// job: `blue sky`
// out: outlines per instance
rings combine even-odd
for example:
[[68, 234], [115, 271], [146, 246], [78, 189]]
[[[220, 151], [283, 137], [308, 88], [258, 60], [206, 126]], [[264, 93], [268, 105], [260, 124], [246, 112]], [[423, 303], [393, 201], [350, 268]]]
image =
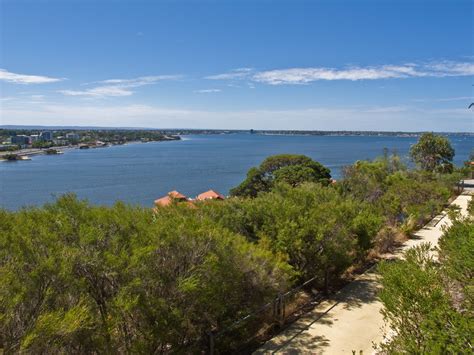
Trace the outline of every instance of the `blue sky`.
[[58, 0], [0, 0], [1, 52], [0, 62], [1, 108], [0, 124], [126, 126], [168, 128], [303, 129], [338, 130], [395, 130], [474, 131], [474, 110], [466, 110], [473, 97], [474, 54], [473, 49], [473, 6], [471, 1], [449, 0], [297, 1], [222, 1]]

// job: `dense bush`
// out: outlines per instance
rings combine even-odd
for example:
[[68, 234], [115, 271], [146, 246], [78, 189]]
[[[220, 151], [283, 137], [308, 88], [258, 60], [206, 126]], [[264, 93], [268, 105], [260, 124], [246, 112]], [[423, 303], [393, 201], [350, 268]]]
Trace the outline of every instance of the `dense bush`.
[[403, 261], [381, 263], [379, 267], [382, 277], [383, 289], [380, 296], [384, 305], [383, 313], [395, 336], [388, 342], [382, 345], [382, 349], [389, 353], [433, 353], [440, 354], [449, 353], [453, 354], [470, 353], [474, 334], [473, 309], [473, 278], [474, 260], [472, 252], [474, 247], [474, 221], [468, 219], [455, 221], [440, 240], [439, 247], [439, 262], [435, 261], [428, 243], [408, 250]]
[[151, 353], [180, 348], [202, 337], [209, 329], [218, 328], [249, 312], [286, 287], [291, 270], [269, 252], [249, 243], [242, 237], [217, 225], [210, 220], [177, 213], [165, 219], [156, 219], [150, 210], [130, 207], [120, 204], [110, 208], [92, 206], [67, 196], [41, 209], [28, 209], [16, 213], [0, 212], [0, 347], [8, 351], [48, 352], [52, 349], [62, 352], [130, 352]]
[[[455, 300], [455, 304], [460, 310], [470, 312], [470, 316], [474, 316], [473, 312], [474, 308], [474, 252], [474, 220], [456, 220], [439, 241], [439, 258], [443, 266], [443, 272], [446, 274], [450, 281], [449, 287], [454, 291], [459, 291]], [[471, 206], [474, 206], [474, 199], [470, 198]], [[474, 216], [474, 210], [470, 209], [471, 216]]]
[[404, 232], [408, 233], [420, 226], [439, 212], [453, 193], [455, 184], [460, 179], [460, 175], [456, 173], [450, 174], [442, 174], [407, 170], [406, 166], [402, 164], [398, 156], [393, 155], [371, 161], [360, 161], [344, 169], [344, 179], [338, 184], [338, 188], [343, 196], [354, 198], [358, 200], [371, 203], [373, 209], [381, 215], [390, 226], [400, 227]]

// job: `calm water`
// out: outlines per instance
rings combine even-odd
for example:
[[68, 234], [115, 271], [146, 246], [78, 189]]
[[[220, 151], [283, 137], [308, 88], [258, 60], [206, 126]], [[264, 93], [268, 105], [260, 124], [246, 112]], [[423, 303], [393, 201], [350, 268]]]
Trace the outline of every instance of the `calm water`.
[[[308, 155], [330, 168], [335, 179], [340, 177], [341, 167], [360, 159], [370, 159], [381, 155], [384, 147], [397, 151], [402, 156], [406, 156], [410, 145], [416, 142], [417, 138], [387, 137], [337, 137], [297, 136], [266, 136], [243, 134], [232, 135], [186, 136], [182, 141], [124, 145], [101, 149], [80, 150], [75, 149], [58, 156], [35, 156], [31, 161], [0, 163], [0, 206], [10, 209], [16, 209], [26, 205], [39, 205], [53, 200], [55, 196], [68, 192], [74, 192], [80, 197], [99, 204], [111, 204], [118, 199], [130, 203], [151, 206], [154, 200], [175, 189], [191, 197], [211, 188], [227, 195], [229, 189], [243, 180], [248, 169], [259, 164], [268, 155], [283, 153], [295, 153]], [[450, 137], [451, 141], [456, 151], [455, 163], [459, 165], [469, 156], [469, 152], [474, 146], [474, 139], [465, 137]]]

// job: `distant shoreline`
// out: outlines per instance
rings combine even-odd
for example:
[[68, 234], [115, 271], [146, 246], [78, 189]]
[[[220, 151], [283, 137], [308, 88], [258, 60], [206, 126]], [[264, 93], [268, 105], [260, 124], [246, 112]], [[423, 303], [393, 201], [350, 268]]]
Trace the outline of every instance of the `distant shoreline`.
[[[200, 135], [221, 135], [246, 134], [260, 136], [294, 136], [307, 137], [311, 136], [332, 137], [385, 137], [408, 138], [417, 138], [422, 133], [393, 132], [365, 131], [273, 131], [267, 131], [254, 130], [253, 132], [236, 130], [188, 130], [184, 131], [180, 130], [172, 131], [162, 131], [168, 134], [172, 134], [181, 138], [178, 139], [168, 139], [149, 141], [141, 141], [139, 140], [126, 142], [122, 144], [109, 143], [102, 146], [89, 145], [87, 149], [91, 149], [108, 148], [114, 146], [119, 146], [133, 144], [142, 144], [156, 142], [162, 142], [186, 140], [185, 136]], [[29, 158], [35, 155], [47, 155], [46, 151], [51, 148], [26, 148], [21, 150], [11, 151], [4, 151], [0, 152], [0, 161], [8, 161], [2, 157], [9, 154], [15, 154], [21, 157]], [[53, 149], [58, 150], [61, 154], [66, 151], [76, 149], [81, 149], [81, 145], [71, 145], [67, 146], [63, 146], [51, 147]], [[444, 133], [444, 135], [470, 138], [474, 138], [474, 133], [465, 132], [461, 133]], [[20, 159], [17, 161], [26, 160], [31, 159]]]
[[[36, 155], [48, 155], [46, 151], [50, 149], [58, 150], [59, 154], [49, 154], [52, 155], [59, 155], [67, 151], [72, 150], [81, 149], [81, 145], [71, 145], [69, 146], [60, 146], [49, 148], [27, 148], [14, 151], [6, 151], [0, 152], [0, 162], [4, 162], [8, 160], [2, 158], [6, 155], [12, 154], [17, 155], [21, 157], [29, 158]], [[90, 146], [86, 149], [90, 149], [109, 148], [115, 146], [121, 146], [133, 144], [143, 144], [155, 142], [160, 142], [179, 141], [176, 139], [171, 139], [167, 140], [147, 141], [147, 142], [136, 140], [138, 141], [132, 141], [121, 144], [109, 144], [102, 146]], [[18, 159], [17, 161], [26, 161], [32, 159]]]
[[[245, 133], [250, 134], [273, 135], [309, 135], [332, 136], [389, 136], [416, 137], [431, 130], [421, 131], [391, 131], [369, 130], [302, 130], [282, 129], [278, 130], [254, 129], [210, 129], [204, 128], [200, 129], [196, 128], [160, 128], [138, 127], [116, 127], [72, 126], [42, 126], [0, 125], [0, 129], [49, 130], [105, 130], [116, 131], [120, 130], [133, 131], [153, 131], [176, 135], [225, 134]], [[474, 132], [447, 132], [437, 131], [434, 133], [445, 135], [474, 137]]]

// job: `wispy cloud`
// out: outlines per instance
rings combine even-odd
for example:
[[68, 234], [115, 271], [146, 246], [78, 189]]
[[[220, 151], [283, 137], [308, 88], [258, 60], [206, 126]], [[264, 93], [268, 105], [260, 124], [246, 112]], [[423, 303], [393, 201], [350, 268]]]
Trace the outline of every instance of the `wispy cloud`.
[[56, 78], [44, 76], [34, 75], [19, 74], [10, 72], [4, 69], [0, 69], [0, 81], [2, 81], [19, 84], [38, 84], [51, 83], [61, 81], [65, 78]]
[[43, 100], [45, 97], [45, 95], [33, 94], [35, 95], [31, 95], [31, 99], [36, 100]]
[[102, 86], [98, 87], [80, 91], [81, 90], [61, 90], [57, 91], [64, 95], [69, 96], [78, 96], [95, 98], [106, 97], [114, 97], [129, 96], [133, 94], [133, 91], [123, 88], [116, 86]]
[[183, 77], [180, 75], [157, 75], [153, 76], [143, 76], [135, 78], [129, 79], [110, 79], [96, 82], [103, 84], [115, 84], [130, 87], [134, 87], [152, 84], [159, 81], [170, 80], [175, 80]]
[[407, 106], [376, 106], [378, 107], [373, 107], [365, 109], [361, 109], [360, 112], [372, 113], [385, 114], [390, 113], [405, 112], [410, 110], [411, 108]]
[[60, 90], [59, 92], [67, 96], [77, 96], [93, 98], [116, 97], [130, 96], [134, 93], [133, 88], [149, 85], [166, 80], [175, 80], [183, 77], [179, 75], [159, 75], [157, 76], [145, 76], [129, 79], [111, 79], [95, 82], [95, 84], [101, 84], [101, 85], [85, 90]]
[[411, 101], [416, 102], [443, 102], [460, 101], [464, 101], [473, 100], [473, 96], [459, 96], [461, 97], [457, 97], [439, 98], [434, 98], [430, 99], [430, 98], [418, 99], [414, 99]]
[[281, 69], [257, 72], [250, 78], [254, 81], [272, 85], [291, 84], [305, 84], [316, 81], [324, 80], [328, 81], [337, 80], [351, 80], [349, 81], [401, 78], [432, 77], [467, 76], [474, 75], [474, 63], [468, 62], [440, 61], [421, 64], [409, 63], [401, 65], [389, 65], [362, 67], [358, 66], [349, 67], [340, 69], [323, 67], [297, 68]]
[[193, 92], [198, 93], [215, 93], [223, 91], [220, 89], [202, 89], [200, 90], [196, 90]]
[[260, 72], [254, 75], [252, 79], [258, 82], [274, 85], [287, 84], [304, 84], [320, 80], [349, 80], [353, 81], [358, 80], [369, 80], [395, 78], [402, 78], [417, 75], [413, 67], [382, 66], [378, 68], [368, 68], [356, 67], [348, 69], [314, 68], [296, 68], [273, 70]]
[[428, 76], [446, 77], [447, 76], [470, 76], [474, 75], [474, 62], [460, 62], [448, 61], [444, 60], [446, 61], [434, 62], [426, 64], [422, 70], [424, 69]]
[[252, 74], [253, 70], [252, 68], [238, 68], [230, 71], [226, 73], [218, 74], [205, 77], [205, 79], [216, 80], [230, 80], [247, 78], [248, 77]]

